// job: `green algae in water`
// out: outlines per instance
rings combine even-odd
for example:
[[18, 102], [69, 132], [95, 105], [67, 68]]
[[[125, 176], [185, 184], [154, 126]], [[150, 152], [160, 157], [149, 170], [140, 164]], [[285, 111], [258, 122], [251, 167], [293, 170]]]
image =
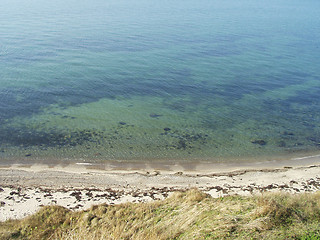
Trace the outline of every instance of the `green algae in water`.
[[[152, 4], [148, 1], [131, 2], [127, 1], [93, 2], [85, 1], [65, 7], [65, 2], [58, 1], [53, 4], [46, 2], [32, 1], [17, 8], [14, 1], [3, 5], [6, 11], [0, 18], [0, 22], [4, 29], [1, 33], [0, 47], [0, 155], [2, 159], [43, 159], [48, 158], [71, 162], [80, 158], [95, 162], [102, 162], [110, 160], [145, 161], [167, 160], [224, 162], [269, 159], [303, 153], [318, 152], [320, 143], [320, 67], [318, 43], [319, 33], [318, 2], [282, 1], [273, 1], [266, 3], [247, 1], [214, 2], [205, 0], [194, 5], [193, 1], [159, 2]], [[25, 17], [19, 19], [19, 12]]]

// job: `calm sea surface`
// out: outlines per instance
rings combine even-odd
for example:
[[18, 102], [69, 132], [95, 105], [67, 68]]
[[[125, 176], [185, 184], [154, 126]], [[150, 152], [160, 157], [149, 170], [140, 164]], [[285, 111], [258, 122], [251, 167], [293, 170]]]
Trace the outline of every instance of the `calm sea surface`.
[[272, 0], [268, 1], [248, 0], [108, 0], [55, 0], [0, 0], [0, 162], [50, 161], [70, 161], [103, 162], [113, 160], [142, 161], [191, 161], [226, 162], [259, 161], [320, 152], [320, 0]]

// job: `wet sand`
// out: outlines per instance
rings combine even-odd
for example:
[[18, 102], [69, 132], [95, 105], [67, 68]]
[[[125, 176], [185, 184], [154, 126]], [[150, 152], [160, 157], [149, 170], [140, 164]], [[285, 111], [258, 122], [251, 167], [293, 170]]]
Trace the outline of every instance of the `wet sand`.
[[277, 163], [254, 164], [242, 166], [216, 166], [201, 164], [197, 167], [192, 165], [173, 165], [163, 168], [159, 168], [143, 165], [131, 165], [125, 169], [115, 165], [103, 168], [84, 163], [79, 164], [50, 166], [44, 165], [21, 165], [1, 166], [0, 171], [0, 221], [11, 219], [19, 219], [34, 213], [45, 205], [60, 205], [73, 210], [86, 209], [93, 205], [102, 203], [111, 204], [117, 204], [127, 202], [144, 202], [157, 200], [165, 198], [175, 191], [184, 191], [191, 188], [197, 188], [209, 194], [213, 197], [218, 197], [236, 194], [246, 196], [262, 193], [268, 191], [283, 191], [293, 193], [314, 192], [320, 190], [320, 156], [296, 159], [296, 161]]

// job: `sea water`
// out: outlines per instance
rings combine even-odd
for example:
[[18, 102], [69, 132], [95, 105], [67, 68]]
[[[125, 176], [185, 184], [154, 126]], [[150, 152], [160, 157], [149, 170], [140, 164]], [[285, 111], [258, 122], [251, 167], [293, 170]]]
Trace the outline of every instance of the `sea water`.
[[320, 2], [316, 0], [274, 0], [268, 1], [246, 0], [93, 0], [54, 0], [0, 0], [0, 161], [8, 163], [14, 162], [51, 161], [73, 162], [81, 160], [86, 162], [129, 161], [185, 161], [203, 161], [220, 163], [270, 160], [314, 153], [320, 151]]

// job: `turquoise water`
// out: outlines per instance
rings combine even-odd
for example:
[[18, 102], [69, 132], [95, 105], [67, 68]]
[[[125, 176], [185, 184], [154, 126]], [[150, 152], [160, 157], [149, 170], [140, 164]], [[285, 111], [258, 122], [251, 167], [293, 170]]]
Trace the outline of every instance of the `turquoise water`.
[[138, 161], [178, 161], [237, 162], [270, 160], [314, 153], [320, 151], [320, 32], [319, 1], [277, 0], [266, 1], [244, 0], [202, 0], [198, 1], [182, 0], [161, 1], [145, 0], [46, 1], [42, 0], [18, 1], [0, 0], [0, 158], [2, 162], [60, 161], [71, 162], [77, 161], [102, 162], [113, 160]]

